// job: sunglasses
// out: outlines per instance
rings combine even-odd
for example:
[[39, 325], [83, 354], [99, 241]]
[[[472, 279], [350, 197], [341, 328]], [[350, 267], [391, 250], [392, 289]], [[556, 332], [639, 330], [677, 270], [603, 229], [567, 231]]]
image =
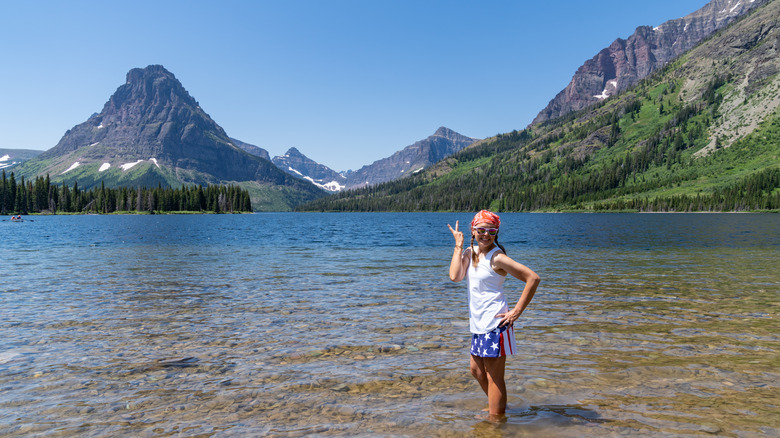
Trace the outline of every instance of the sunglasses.
[[491, 236], [495, 236], [498, 232], [498, 228], [474, 228], [474, 229], [477, 233], [481, 235], [486, 233]]

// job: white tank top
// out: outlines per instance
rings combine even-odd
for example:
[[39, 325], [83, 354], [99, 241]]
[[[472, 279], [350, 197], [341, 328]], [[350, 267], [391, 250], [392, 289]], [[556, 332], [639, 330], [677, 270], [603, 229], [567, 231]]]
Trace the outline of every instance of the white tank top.
[[[477, 269], [469, 265], [466, 276], [468, 281], [470, 317], [470, 332], [476, 334], [482, 334], [487, 333], [497, 328], [501, 320], [495, 316], [508, 311], [507, 302], [503, 292], [503, 285], [505, 277], [495, 272], [491, 266], [491, 259], [500, 248], [496, 247], [490, 251], [478, 262]], [[471, 251], [476, 251], [478, 247], [474, 247]]]

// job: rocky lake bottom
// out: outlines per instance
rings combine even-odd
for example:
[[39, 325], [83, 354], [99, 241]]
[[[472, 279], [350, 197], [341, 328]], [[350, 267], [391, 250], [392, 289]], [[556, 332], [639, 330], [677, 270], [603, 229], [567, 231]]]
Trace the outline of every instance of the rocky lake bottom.
[[[780, 222], [776, 215], [502, 215], [502, 241], [511, 255], [543, 276], [536, 298], [515, 327], [520, 353], [506, 360], [509, 401], [507, 417], [497, 420], [485, 417], [486, 398], [468, 372], [468, 327], [465, 284], [449, 282], [447, 274], [452, 238], [445, 224], [470, 220], [469, 214], [306, 215], [259, 214], [234, 216], [40, 217], [24, 225], [2, 222], [0, 313], [0, 426], [1, 436], [479, 436], [714, 436], [751, 437], [780, 435], [780, 356], [778, 255]], [[508, 278], [506, 286], [510, 301], [518, 300], [522, 282]]]

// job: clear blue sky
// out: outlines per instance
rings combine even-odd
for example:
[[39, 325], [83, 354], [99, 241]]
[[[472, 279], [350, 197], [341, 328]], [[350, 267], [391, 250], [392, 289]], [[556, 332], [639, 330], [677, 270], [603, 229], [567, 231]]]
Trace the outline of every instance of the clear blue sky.
[[100, 110], [131, 69], [159, 63], [173, 73], [201, 106], [232, 137], [265, 148], [274, 157], [294, 146], [311, 158], [336, 170], [355, 169], [387, 156], [445, 126], [467, 136], [482, 138], [526, 127], [536, 115], [569, 81], [578, 67], [617, 38], [628, 38], [638, 25], [654, 25], [689, 14], [706, 4], [706, 0], [496, 1], [359, 0], [197, 1], [40, 1], [0, 0], [0, 148], [50, 149], [66, 131]]

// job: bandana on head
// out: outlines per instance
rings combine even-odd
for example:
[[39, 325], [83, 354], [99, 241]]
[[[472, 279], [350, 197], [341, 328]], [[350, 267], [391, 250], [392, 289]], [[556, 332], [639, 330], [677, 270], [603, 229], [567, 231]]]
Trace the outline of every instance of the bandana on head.
[[500, 219], [498, 215], [487, 210], [481, 210], [476, 214], [471, 223], [472, 228], [476, 225], [482, 223], [488, 223], [500, 228]]

